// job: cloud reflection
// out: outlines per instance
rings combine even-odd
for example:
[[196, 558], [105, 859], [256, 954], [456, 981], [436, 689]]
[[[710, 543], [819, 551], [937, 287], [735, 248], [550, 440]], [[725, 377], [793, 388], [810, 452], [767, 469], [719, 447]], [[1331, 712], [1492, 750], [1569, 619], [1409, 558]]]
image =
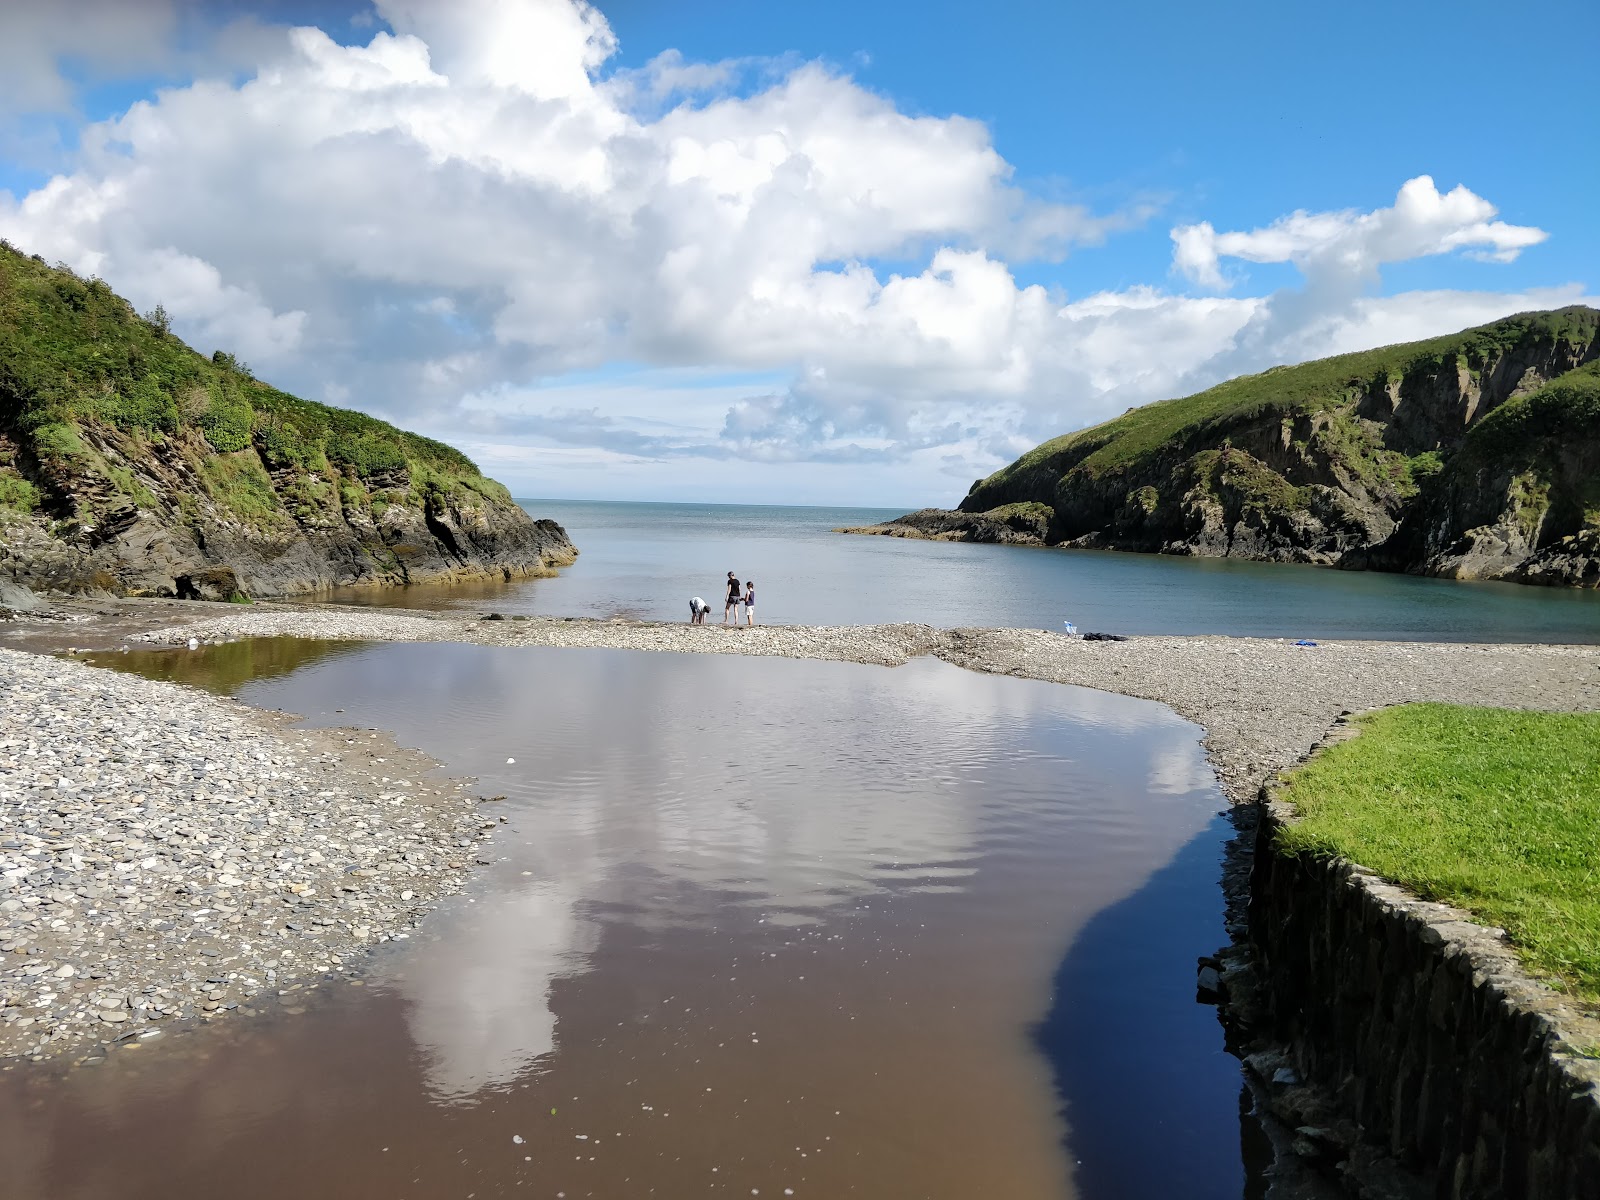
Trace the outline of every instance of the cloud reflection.
[[576, 916], [575, 898], [553, 886], [529, 894], [501, 896], [453, 914], [441, 938], [421, 946], [407, 961], [398, 982], [411, 1004], [408, 1019], [412, 1037], [425, 1056], [425, 1078], [437, 1099], [459, 1101], [516, 1079], [555, 1048], [555, 1019], [548, 994], [552, 980], [581, 967], [595, 940], [596, 930]]
[[[978, 675], [927, 659], [896, 669], [731, 657], [412, 646], [385, 647], [306, 672], [297, 682], [325, 697], [335, 687], [349, 711], [395, 732], [509, 796], [497, 853], [508, 857], [482, 886], [431, 921], [431, 934], [401, 960], [394, 982], [410, 1002], [410, 1025], [435, 1096], [456, 1102], [514, 1081], [555, 1049], [558, 1031], [549, 1001], [554, 980], [583, 973], [611, 922], [638, 931], [737, 930], [758, 919], [776, 926], [809, 926], [876, 895], [965, 890], [989, 850], [1029, 837], [1030, 822], [1078, 820], [1091, 837], [1109, 818], [1085, 797], [1148, 794], [1129, 821], [1159, 823], [1162, 812], [1210, 782], [1194, 728], [1151, 702], [1029, 681]], [[429, 678], [434, 703], [407, 701], [406, 681]]]

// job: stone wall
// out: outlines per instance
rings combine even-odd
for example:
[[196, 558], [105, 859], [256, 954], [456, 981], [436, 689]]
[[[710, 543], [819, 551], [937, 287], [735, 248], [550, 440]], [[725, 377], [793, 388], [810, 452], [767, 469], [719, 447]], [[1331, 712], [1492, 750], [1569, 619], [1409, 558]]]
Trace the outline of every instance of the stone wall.
[[1281, 853], [1275, 835], [1295, 812], [1265, 795], [1251, 870], [1247, 934], [1251, 961], [1249, 1041], [1281, 1048], [1258, 1057], [1273, 1066], [1257, 1093], [1289, 1100], [1288, 1124], [1301, 1124], [1290, 1094], [1317, 1095], [1324, 1123], [1344, 1131], [1301, 1127], [1302, 1140], [1360, 1192], [1361, 1164], [1379, 1161], [1412, 1184], [1404, 1190], [1452, 1200], [1499, 1197], [1539, 1200], [1600, 1199], [1600, 1060], [1595, 1060], [1600, 1025], [1564, 997], [1526, 976], [1501, 932], [1475, 924], [1460, 910], [1421, 900], [1349, 861]]

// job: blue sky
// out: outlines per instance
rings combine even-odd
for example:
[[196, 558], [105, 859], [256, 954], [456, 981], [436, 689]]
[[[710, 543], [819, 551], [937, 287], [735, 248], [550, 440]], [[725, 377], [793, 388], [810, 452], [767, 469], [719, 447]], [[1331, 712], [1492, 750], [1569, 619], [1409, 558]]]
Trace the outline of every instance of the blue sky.
[[[972, 116], [989, 124], [998, 147], [1024, 180], [1111, 202], [1144, 191], [1167, 198], [1162, 221], [1101, 251], [1084, 252], [1067, 271], [1046, 267], [1030, 273], [1043, 282], [1065, 278], [1074, 291], [1122, 287], [1163, 277], [1170, 257], [1165, 223], [1209, 220], [1220, 228], [1249, 228], [1296, 209], [1370, 208], [1389, 197], [1400, 180], [1428, 172], [1444, 187], [1461, 181], [1494, 201], [1508, 222], [1537, 225], [1560, 235], [1493, 277], [1497, 288], [1536, 286], [1600, 262], [1600, 229], [1590, 201], [1600, 168], [1580, 147], [1593, 69], [1594, 38], [1541, 36], [1529, 46], [1527, 25], [1499, 3], [1348, 3], [1343, 5], [1017, 2], [979, 5], [951, 0], [876, 5], [826, 0], [790, 5], [710, 0], [686, 6], [623, 0], [605, 7], [621, 41], [620, 61], [638, 65], [669, 45], [696, 59], [792, 53], [837, 62], [908, 111]], [[1481, 273], [1459, 259], [1431, 258], [1396, 268], [1390, 287], [1484, 286]], [[1537, 22], [1543, 31], [1587, 29], [1595, 19], [1592, 4], [1572, 2], [1539, 6]], [[1497, 52], [1508, 38], [1527, 52]]]
[[1542, 6], [1536, 46], [1521, 22], [1486, 4], [1188, 5], [755, 3], [535, 0], [388, 0], [362, 5], [75, 1], [0, 14], [0, 236], [106, 279], [142, 306], [164, 303], [197, 349], [231, 348], [273, 381], [310, 397], [361, 408], [457, 443], [521, 494], [891, 505], [954, 504], [969, 483], [1039, 439], [1248, 369], [1451, 330], [1518, 310], [1592, 299], [1600, 245], [1590, 214], [1596, 169], [1584, 151], [1588, 38], [1588, 5]]

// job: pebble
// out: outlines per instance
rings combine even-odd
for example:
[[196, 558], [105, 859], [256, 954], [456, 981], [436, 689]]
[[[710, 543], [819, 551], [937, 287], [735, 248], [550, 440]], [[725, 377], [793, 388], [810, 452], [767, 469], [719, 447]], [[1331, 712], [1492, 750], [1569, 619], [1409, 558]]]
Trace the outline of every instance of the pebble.
[[[0, 1056], [51, 1057], [97, 1041], [108, 1024], [138, 1031], [230, 1012], [259, 992], [330, 973], [354, 974], [366, 947], [404, 936], [430, 907], [465, 882], [458, 849], [489, 836], [470, 796], [424, 777], [431, 764], [374, 732], [291, 729], [287, 720], [205, 692], [58, 659], [0, 649]], [[378, 772], [362, 765], [380, 756], [387, 760]]]

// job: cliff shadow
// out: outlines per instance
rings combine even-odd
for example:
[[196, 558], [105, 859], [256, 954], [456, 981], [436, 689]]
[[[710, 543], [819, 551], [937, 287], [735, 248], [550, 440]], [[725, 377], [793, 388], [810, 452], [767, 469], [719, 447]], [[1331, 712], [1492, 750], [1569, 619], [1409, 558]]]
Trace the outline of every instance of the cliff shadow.
[[1064, 1141], [1082, 1200], [1155, 1200], [1166, 1197], [1258, 1200], [1267, 1193], [1264, 1172], [1271, 1160], [1267, 1143], [1250, 1111], [1239, 1061], [1227, 1052], [1215, 1008], [1196, 1001], [1196, 959], [1223, 944], [1222, 852], [1235, 827], [1226, 814], [1216, 817], [1132, 895], [1095, 915], [1068, 949], [1054, 975], [1052, 1007], [1035, 1032], [1036, 1042], [1049, 1059], [1068, 1127]]

